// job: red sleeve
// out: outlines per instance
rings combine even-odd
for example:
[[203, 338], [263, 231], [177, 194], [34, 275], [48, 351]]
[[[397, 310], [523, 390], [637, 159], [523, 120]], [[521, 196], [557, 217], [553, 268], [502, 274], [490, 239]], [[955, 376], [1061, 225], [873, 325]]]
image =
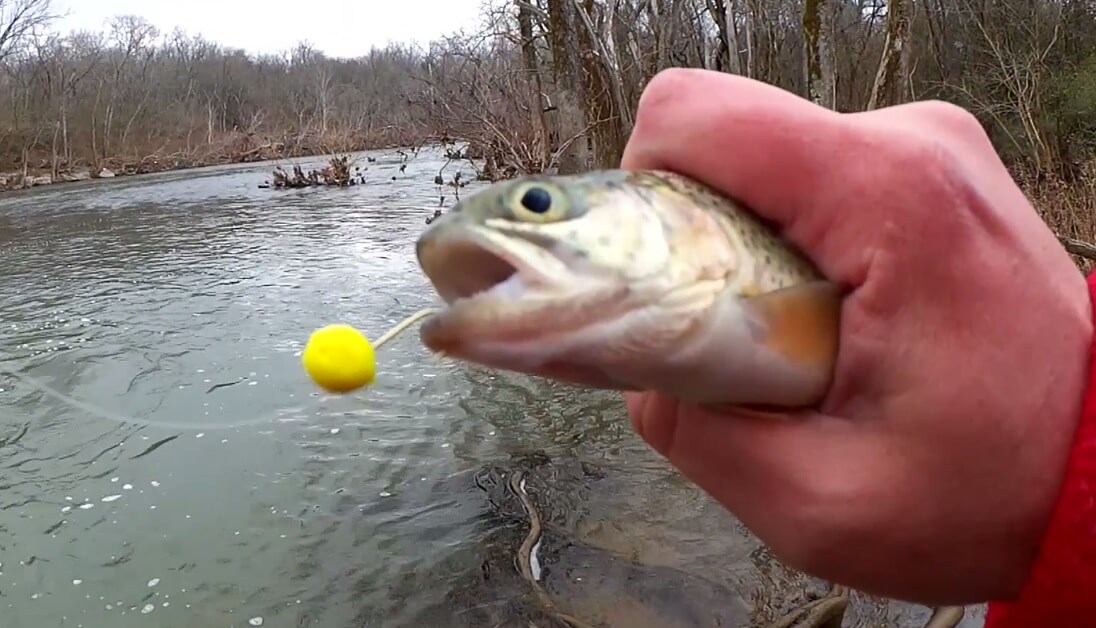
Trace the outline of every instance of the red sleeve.
[[[1065, 479], [1038, 557], [1020, 597], [1008, 603], [996, 602], [990, 603], [985, 628], [1047, 628], [1096, 626], [1096, 337], [1090, 350], [1089, 383], [1084, 399], [1081, 419], [1070, 454]], [[1088, 276], [1089, 293], [1096, 313], [1096, 271]]]

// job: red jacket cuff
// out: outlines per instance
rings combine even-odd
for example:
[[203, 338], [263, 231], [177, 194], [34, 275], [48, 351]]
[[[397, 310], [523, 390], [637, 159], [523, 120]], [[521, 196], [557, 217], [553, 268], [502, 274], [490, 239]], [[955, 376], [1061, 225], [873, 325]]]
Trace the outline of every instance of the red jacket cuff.
[[[1096, 626], [1096, 336], [1090, 349], [1089, 383], [1085, 394], [1081, 418], [1071, 450], [1063, 485], [1037, 559], [1019, 598], [1015, 601], [990, 603], [985, 628], [1044, 628]], [[1096, 313], [1096, 271], [1088, 276], [1089, 293]]]

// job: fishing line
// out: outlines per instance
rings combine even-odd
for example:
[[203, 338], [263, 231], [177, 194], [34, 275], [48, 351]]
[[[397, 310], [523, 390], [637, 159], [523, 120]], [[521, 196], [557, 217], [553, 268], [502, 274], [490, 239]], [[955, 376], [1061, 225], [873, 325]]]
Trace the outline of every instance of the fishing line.
[[[255, 418], [225, 424], [203, 425], [172, 421], [166, 421], [128, 417], [105, 409], [65, 394], [31, 377], [0, 366], [0, 371], [9, 375], [37, 390], [72, 407], [96, 417], [117, 423], [192, 431], [202, 431], [231, 429], [254, 426], [273, 421], [286, 410], [281, 410]], [[407, 316], [382, 335], [373, 345], [374, 349], [378, 349], [422, 319], [436, 312], [436, 308], [426, 308]], [[298, 412], [319, 406], [329, 397], [322, 397], [314, 402], [298, 408]]]

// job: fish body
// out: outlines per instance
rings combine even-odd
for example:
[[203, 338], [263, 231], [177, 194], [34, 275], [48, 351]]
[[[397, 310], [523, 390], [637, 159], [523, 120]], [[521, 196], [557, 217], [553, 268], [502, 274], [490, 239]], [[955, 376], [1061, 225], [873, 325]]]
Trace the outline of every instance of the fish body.
[[484, 366], [542, 376], [591, 387], [624, 390], [658, 390], [700, 405], [806, 406], [818, 402], [828, 389], [836, 356], [841, 304], [841, 292], [805, 257], [741, 205], [690, 179], [669, 172], [606, 170], [575, 175], [535, 176], [497, 183], [465, 199], [427, 227], [416, 243], [419, 265], [447, 306], [421, 326], [421, 339], [430, 350]]

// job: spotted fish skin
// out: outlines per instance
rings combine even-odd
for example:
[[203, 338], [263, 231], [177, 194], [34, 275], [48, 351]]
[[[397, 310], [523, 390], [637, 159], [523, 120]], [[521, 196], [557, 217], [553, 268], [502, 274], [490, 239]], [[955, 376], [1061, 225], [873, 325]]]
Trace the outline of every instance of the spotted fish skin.
[[494, 184], [463, 201], [426, 228], [415, 246], [420, 267], [448, 307], [421, 327], [421, 338], [428, 348], [468, 362], [595, 387], [623, 390], [659, 390], [699, 404], [801, 406], [816, 403], [827, 390], [836, 358], [842, 294], [809, 260], [742, 205], [693, 180], [670, 172], [606, 170], [575, 175], [530, 177]]
[[754, 263], [757, 270], [757, 285], [741, 284], [738, 288], [765, 292], [801, 283], [823, 280], [823, 276], [813, 263], [787, 242], [779, 237], [773, 229], [739, 204], [723, 196], [708, 186], [674, 173], [653, 171], [627, 172], [627, 181], [638, 188], [652, 190], [651, 200], [656, 203], [658, 196], [668, 194], [667, 189], [713, 214], [728, 238], [736, 243], [744, 253], [743, 259]]

